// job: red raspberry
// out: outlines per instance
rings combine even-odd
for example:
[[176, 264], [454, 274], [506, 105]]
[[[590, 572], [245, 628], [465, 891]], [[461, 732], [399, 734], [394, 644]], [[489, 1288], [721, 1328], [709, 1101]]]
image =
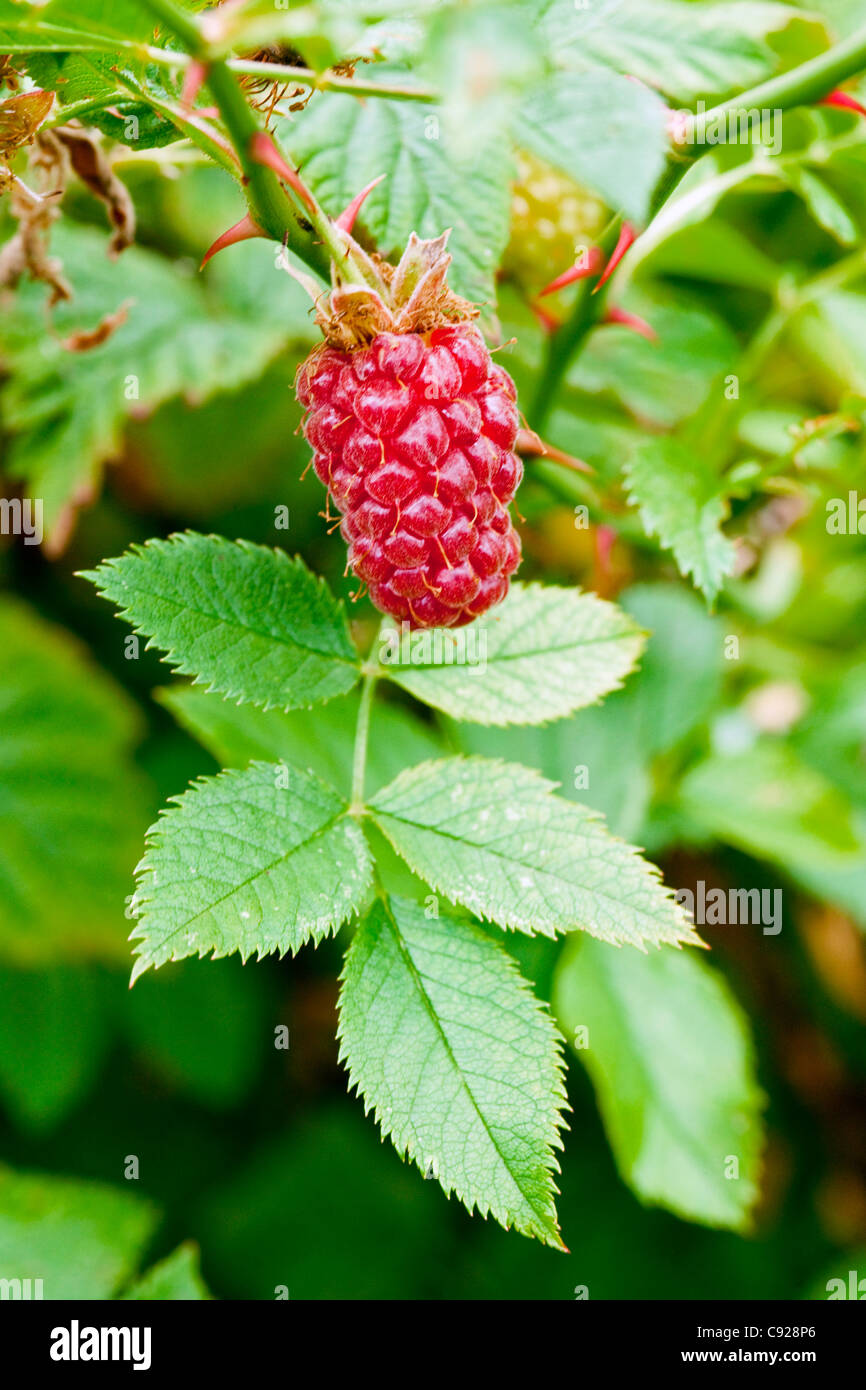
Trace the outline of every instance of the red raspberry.
[[519, 424], [513, 381], [501, 367], [494, 365], [481, 335], [471, 323], [463, 322], [423, 332], [381, 332], [366, 346], [343, 351], [329, 345], [315, 350], [299, 370], [295, 390], [306, 411], [304, 433], [314, 450], [314, 469], [340, 511], [352, 572], [369, 585], [371, 599], [380, 610], [417, 627], [459, 626], [470, 622], [503, 599], [520, 558], [520, 543], [507, 509], [523, 476], [522, 463], [513, 450]]

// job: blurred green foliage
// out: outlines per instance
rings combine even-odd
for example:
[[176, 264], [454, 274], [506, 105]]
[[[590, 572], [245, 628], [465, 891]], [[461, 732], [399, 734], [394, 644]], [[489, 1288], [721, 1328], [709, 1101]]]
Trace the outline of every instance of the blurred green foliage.
[[[751, 925], [702, 927], [715, 973], [674, 957], [653, 963], [662, 1017], [639, 1013], [650, 976], [637, 952], [607, 996], [589, 967], [609, 946], [507, 937], [507, 945], [569, 1033], [595, 1009], [612, 1039], [606, 1068], [569, 1067], [570, 1118], [558, 1200], [566, 1256], [471, 1219], [381, 1143], [336, 1062], [336, 979], [349, 931], [291, 959], [170, 964], [128, 989], [131, 875], [155, 809], [199, 776], [261, 757], [301, 760], [344, 792], [358, 698], [350, 693], [311, 714], [240, 707], [176, 680], [76, 575], [134, 543], [189, 527], [296, 551], [347, 600], [343, 542], [326, 527], [290, 383], [315, 334], [304, 299], [264, 241], [233, 248], [197, 274], [204, 248], [244, 210], [236, 185], [147, 107], [141, 142], [113, 148], [138, 212], [137, 246], [109, 262], [103, 208], [74, 184], [50, 240], [75, 294], [48, 314], [44, 284], [2, 290], [0, 418], [4, 486], [45, 498], [46, 549], [0, 537], [0, 1156], [0, 1277], [44, 1277], [46, 1297], [433, 1298], [639, 1298], [826, 1297], [827, 1279], [866, 1268], [866, 678], [866, 531], [831, 532], [827, 504], [866, 494], [866, 194], [866, 123], [850, 112], [810, 106], [780, 116], [780, 153], [743, 143], [709, 148], [622, 264], [614, 301], [649, 322], [656, 340], [601, 324], [566, 373], [544, 436], [593, 466], [591, 481], [548, 460], [529, 463], [521, 496], [524, 578], [584, 586], [616, 599], [651, 637], [640, 670], [602, 704], [537, 729], [493, 729], [451, 722], [393, 688], [372, 718], [370, 789], [430, 756], [461, 750], [535, 766], [657, 860], [674, 886], [783, 890], [784, 920], [778, 936]], [[550, 338], [529, 304], [561, 265], [496, 276], [509, 236], [515, 149], [525, 149], [642, 223], [665, 151], [662, 101], [625, 74], [659, 84], [670, 106], [714, 100], [809, 58], [863, 22], [856, 0], [807, 7], [631, 0], [594, 5], [591, 32], [565, 2], [531, 6], [462, 7], [364, 26], [385, 7], [315, 5], [297, 47], [312, 68], [373, 48], [387, 60], [357, 68], [370, 80], [434, 83], [439, 105], [316, 93], [304, 111], [279, 114], [278, 131], [332, 214], [379, 171], [390, 175], [365, 205], [361, 232], [389, 254], [409, 235], [452, 227], [458, 287], [481, 301], [529, 416]], [[677, 1115], [697, 1116], [701, 1084], [711, 1071], [734, 1090], [726, 1118], [759, 1105], [743, 1060], [753, 1046], [767, 1110], [758, 1203], [749, 1233], [707, 1227], [741, 1219], [694, 1200]], [[71, 102], [114, 80], [112, 64], [47, 53], [31, 75]], [[506, 37], [489, 83], [468, 84], [465, 72], [495, 24]], [[127, 303], [125, 323], [87, 352], [63, 344]], [[105, 5], [51, 3], [53, 23], [107, 23]], [[135, 0], [126, 0], [114, 35], [151, 33]], [[369, 641], [374, 613], [363, 598], [350, 608], [355, 634]], [[393, 865], [396, 891], [422, 898], [427, 886]], [[164, 100], [178, 103], [178, 75], [160, 69]], [[120, 141], [119, 115], [100, 112], [100, 129]], [[22, 8], [2, 0], [0, 36]], [[0, 231], [14, 231], [4, 198]], [[570, 291], [551, 301], [566, 316]]]

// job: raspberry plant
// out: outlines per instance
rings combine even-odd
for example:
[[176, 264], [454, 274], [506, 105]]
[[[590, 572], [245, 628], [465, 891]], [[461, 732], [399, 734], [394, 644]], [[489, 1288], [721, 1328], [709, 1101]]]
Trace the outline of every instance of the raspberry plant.
[[[855, 213], [835, 191], [859, 105], [838, 88], [866, 67], [866, 35], [855, 28], [832, 46], [821, 25], [782, 6], [741, 7], [733, 44], [711, 5], [600, 3], [593, 24], [570, 4], [419, 6], [389, 25], [390, 6], [0, 1], [0, 186], [10, 193], [14, 231], [0, 260], [0, 283], [13, 288], [29, 277], [65, 326], [69, 299], [92, 290], [95, 318], [55, 331], [33, 351], [34, 285], [24, 285], [0, 340], [18, 383], [3, 398], [13, 442], [9, 471], [39, 493], [46, 505], [46, 550], [58, 555], [96, 489], [128, 415], [112, 384], [113, 344], [127, 342], [138, 414], [184, 391], [200, 400], [253, 383], [285, 347], [285, 310], [303, 350], [295, 356], [293, 422], [327, 496], [320, 529], [339, 527], [355, 589], [349, 601], [286, 549], [189, 530], [135, 542], [117, 557], [81, 572], [175, 673], [193, 680], [160, 698], [219, 758], [224, 770], [193, 781], [149, 830], [128, 915], [134, 918], [132, 979], [187, 957], [293, 955], [341, 932], [339, 1055], [364, 1107], [400, 1153], [472, 1210], [563, 1250], [555, 1204], [558, 1152], [564, 1144], [563, 1037], [587, 1065], [619, 1171], [641, 1198], [703, 1223], [743, 1230], [751, 1215], [762, 1154], [761, 1103], [747, 1023], [673, 890], [644, 852], [532, 764], [556, 724], [581, 712], [601, 741], [612, 695], [624, 732], [609, 735], [611, 763], [631, 758], [633, 742], [677, 767], [679, 792], [653, 824], [664, 849], [688, 813], [700, 847], [714, 838], [777, 862], [800, 861], [799, 822], [792, 829], [773, 794], [793, 785], [823, 851], [792, 871], [846, 907], [861, 899], [861, 833], [813, 763], [773, 744], [739, 760], [702, 748], [694, 766], [677, 764], [678, 741], [705, 717], [719, 633], [693, 594], [665, 600], [637, 588], [622, 605], [574, 585], [514, 577], [524, 519], [538, 556], [554, 548], [539, 504], [538, 479], [576, 515], [591, 517], [600, 594], [614, 592], [617, 536], [651, 566], [680, 575], [712, 606], [766, 532], [749, 529], [765, 499], [793, 493], [811, 464], [784, 447], [762, 461], [732, 456], [734, 429], [759, 453], [776, 424], [733, 408], [725, 422], [710, 389], [738, 350], [689, 304], [674, 313], [632, 281], [732, 188], [772, 179], [802, 203], [814, 224], [849, 249], [860, 238]], [[128, 147], [183, 176], [185, 163], [217, 166], [246, 204], [244, 214], [204, 251], [224, 299], [168, 272], [135, 238], [135, 206], [106, 151]], [[82, 801], [97, 797], [105, 776], [94, 731], [120, 758], [130, 741], [131, 720], [111, 721], [101, 688], [76, 696], [66, 722], [44, 711], [48, 744], [67, 741]], [[859, 248], [800, 284], [771, 275], [773, 306], [733, 374], [737, 389], [754, 386], [792, 300], [799, 312], [839, 297], [864, 274]], [[801, 149], [737, 160], [717, 133], [740, 108], [766, 107], [813, 121]], [[52, 679], [82, 680], [76, 656], [28, 656], [21, 614], [0, 615], [15, 660], [10, 723]], [[683, 256], [743, 294], [767, 290], [766, 254], [719, 230], [723, 256], [710, 241]], [[92, 231], [60, 219], [57, 195], [75, 174], [104, 205], [118, 277], [94, 262]], [[807, 445], [859, 430], [856, 404], [811, 420]], [[78, 854], [80, 826], [49, 798], [36, 807]], [[550, 990], [532, 952], [565, 937]], [[233, 247], [250, 240], [252, 284], [230, 279]], [[635, 670], [656, 694], [650, 719], [632, 697]], [[104, 304], [127, 273], [141, 303]], [[757, 809], [742, 815], [736, 789], [757, 777]], [[307, 293], [312, 310], [285, 299], [285, 270]], [[471, 62], [493, 54], [496, 82], [478, 83]]]

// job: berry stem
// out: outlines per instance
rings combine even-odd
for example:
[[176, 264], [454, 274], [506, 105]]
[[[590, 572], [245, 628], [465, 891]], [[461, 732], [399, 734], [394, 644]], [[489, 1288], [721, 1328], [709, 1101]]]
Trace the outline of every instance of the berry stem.
[[380, 669], [376, 657], [382, 625], [379, 625], [371, 647], [369, 664], [364, 667], [364, 675], [358, 712], [354, 747], [350, 813], [357, 816], [363, 814], [364, 804], [365, 779], [370, 720], [375, 689], [380, 677]]

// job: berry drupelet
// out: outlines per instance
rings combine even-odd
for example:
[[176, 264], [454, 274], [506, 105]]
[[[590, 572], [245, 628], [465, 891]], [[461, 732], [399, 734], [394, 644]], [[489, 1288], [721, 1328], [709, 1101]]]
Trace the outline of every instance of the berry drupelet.
[[446, 288], [444, 238], [426, 243], [413, 238], [399, 267], [376, 267], [389, 273], [381, 296], [357, 291], [344, 305], [334, 290], [321, 321], [327, 339], [299, 369], [295, 390], [306, 412], [303, 431], [314, 452], [313, 467], [339, 510], [351, 569], [369, 588], [371, 599], [380, 610], [417, 628], [466, 625], [503, 599], [520, 558], [520, 544], [507, 508], [522, 477], [522, 463], [513, 450], [519, 425], [514, 386], [508, 374], [495, 363], [471, 318], [472, 308]]

